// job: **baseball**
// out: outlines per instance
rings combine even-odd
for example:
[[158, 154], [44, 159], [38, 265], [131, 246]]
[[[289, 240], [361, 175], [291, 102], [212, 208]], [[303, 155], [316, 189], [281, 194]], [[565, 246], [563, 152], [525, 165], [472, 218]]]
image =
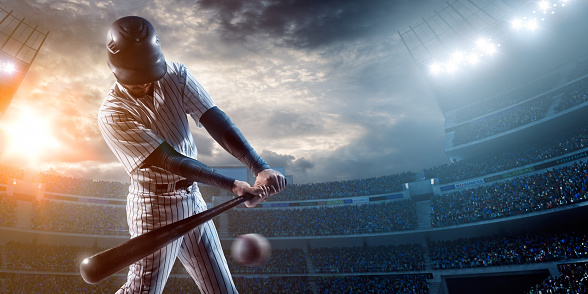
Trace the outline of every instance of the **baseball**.
[[271, 245], [267, 239], [261, 235], [252, 233], [238, 236], [233, 242], [231, 248], [231, 253], [232, 257], [237, 263], [248, 266], [258, 266], [264, 264], [268, 259], [271, 253]]

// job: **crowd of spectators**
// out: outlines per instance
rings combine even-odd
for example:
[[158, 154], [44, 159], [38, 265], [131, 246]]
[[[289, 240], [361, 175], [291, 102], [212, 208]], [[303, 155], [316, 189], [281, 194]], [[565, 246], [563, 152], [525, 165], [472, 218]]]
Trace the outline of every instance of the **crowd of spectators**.
[[525, 125], [543, 118], [546, 114], [553, 101], [553, 94], [547, 94], [541, 97], [525, 103], [510, 108], [505, 110], [462, 125], [455, 128], [453, 140], [453, 146], [457, 146], [485, 138]]
[[[370, 247], [332, 248], [310, 249], [308, 253], [316, 273], [330, 275], [310, 277], [297, 276], [307, 274], [305, 253], [299, 249], [275, 249], [266, 265], [258, 267], [246, 267], [235, 264], [229, 254], [226, 255], [236, 286], [244, 293], [311, 293], [312, 285], [316, 286], [320, 293], [428, 293], [428, 283], [424, 274], [386, 275], [360, 275], [332, 276], [347, 273], [374, 273], [408, 271], [423, 271], [425, 267], [425, 254], [421, 244], [407, 244]], [[588, 256], [588, 227], [582, 226], [556, 230], [535, 231], [427, 242], [432, 270], [472, 268], [573, 260], [585, 260]], [[73, 246], [21, 243], [9, 241], [3, 246], [7, 259], [0, 263], [4, 269], [19, 271], [22, 273], [0, 273], [8, 293], [114, 293], [125, 281], [125, 270], [95, 285], [85, 284], [77, 273], [81, 259], [103, 249]], [[588, 283], [587, 264], [560, 265], [561, 276], [549, 278], [529, 290], [528, 294], [565, 293], [585, 293]], [[177, 260], [163, 293], [197, 293], [195, 284]], [[40, 275], [32, 272], [53, 272]], [[25, 274], [21, 272], [30, 270], [31, 274]]]
[[[66, 194], [85, 196], [107, 198], [126, 199], [127, 195], [128, 195], [130, 183], [110, 181], [103, 181], [70, 177], [41, 172], [37, 175], [35, 180], [44, 184], [46, 192], [52, 192]], [[199, 188], [203, 198], [207, 201], [211, 201], [211, 196], [222, 195], [234, 195], [230, 192], [226, 192], [217, 187], [199, 184]]]
[[558, 276], [550, 276], [541, 283], [537, 284], [525, 294], [581, 294], [588, 293], [588, 264], [584, 263], [572, 263], [570, 264], [564, 264], [558, 266], [561, 274]]
[[403, 245], [388, 245], [369, 247], [334, 247], [316, 248], [309, 251], [310, 256], [316, 273], [353, 273], [415, 271], [425, 270], [425, 264], [424, 251], [421, 244], [407, 244]]
[[312, 200], [321, 199], [341, 198], [390, 193], [395, 192], [402, 191], [402, 185], [406, 183], [415, 181], [415, 173], [411, 172], [405, 172], [399, 174], [352, 180], [317, 183], [301, 184], [295, 184], [287, 185], [285, 189], [281, 192], [268, 198], [268, 201]]
[[[473, 105], [460, 111], [457, 115], [458, 124], [479, 117], [483, 118], [477, 120], [456, 128], [453, 142], [454, 146], [460, 145], [503, 132], [532, 122], [544, 117], [552, 103], [555, 96], [561, 95], [561, 100], [554, 108], [554, 112], [559, 112], [584, 102], [588, 100], [588, 94], [587, 90], [588, 82], [588, 78], [584, 78], [573, 83], [562, 87], [558, 89], [533, 100], [507, 109], [504, 108], [545, 92], [553, 87], [553, 79], [548, 77], [544, 80], [540, 80], [540, 86], [532, 85], [524, 88], [484, 102]], [[505, 110], [485, 117], [481, 116], [501, 109]]]
[[[238, 209], [228, 212], [229, 229], [234, 236], [254, 232], [267, 236], [307, 236], [363, 234], [389, 232], [416, 229], [416, 211], [414, 202], [410, 200], [403, 200], [381, 203], [357, 205], [328, 206], [299, 209]], [[272, 224], [265, 226], [259, 226], [257, 220], [263, 219], [265, 223]]]
[[442, 195], [433, 195], [431, 207], [431, 226], [438, 227], [462, 224], [523, 214], [578, 203], [588, 199], [588, 163], [581, 161], [569, 165], [555, 168], [542, 172], [468, 189], [460, 190]]
[[119, 205], [105, 205], [81, 204], [49, 200], [36, 200], [33, 205], [32, 228], [38, 230], [58, 232], [65, 232], [89, 234], [101, 234], [114, 235], [119, 234], [124, 235], [128, 234], [128, 227], [126, 219], [125, 206]]
[[396, 294], [400, 293], [405, 294], [429, 294], [429, 287], [425, 275], [376, 275], [372, 276], [348, 276], [322, 277], [315, 279], [320, 293], [337, 294], [372, 293], [377, 294]]
[[[0, 273], [0, 278], [4, 281], [3, 285], [8, 293], [22, 294], [35, 293], [44, 294], [60, 293], [67, 294], [90, 293], [100, 294], [116, 292], [126, 281], [126, 277], [119, 275], [110, 277], [96, 284], [86, 284], [79, 275], [69, 274], [60, 275], [9, 273]], [[393, 275], [387, 276], [379, 275], [377, 276], [361, 276], [319, 277], [315, 279], [319, 293], [374, 293], [383, 294], [387, 293], [420, 294], [428, 294], [428, 285], [424, 275]], [[286, 277], [233, 277], [237, 289], [242, 293], [255, 293], [310, 294], [314, 293], [311, 286], [313, 278], [292, 276]], [[168, 280], [163, 291], [164, 294], [187, 294], [200, 293], [194, 281], [188, 277], [171, 276]]]
[[[364, 234], [411, 230], [416, 228], [416, 211], [414, 202], [410, 200], [394, 201], [356, 205], [322, 206], [315, 207], [287, 209], [236, 209], [227, 211], [230, 235], [236, 236], [254, 231], [267, 236], [307, 236], [330, 235]], [[124, 205], [116, 205], [82, 204], [69, 201], [45, 200], [34, 200], [31, 228], [37, 230], [88, 234], [109, 235], [124, 235], [129, 234]], [[273, 226], [256, 227], [254, 219], [263, 219], [268, 222]]]
[[36, 181], [44, 184], [45, 190], [47, 192], [53, 192], [67, 194], [79, 195], [96, 197], [113, 198], [125, 199], [129, 190], [129, 183], [109, 181], [102, 181], [69, 177], [41, 172], [37, 176]]
[[554, 112], [560, 112], [567, 109], [580, 104], [588, 100], [588, 78], [585, 78], [567, 86], [562, 90], [564, 91], [560, 101], [554, 108]]
[[293, 277], [234, 277], [235, 287], [242, 293], [273, 293], [290, 294], [294, 293], [299, 294], [313, 294], [309, 281], [309, 278], [292, 276]]
[[84, 246], [54, 245], [42, 244], [35, 244], [9, 241], [5, 244], [6, 256], [6, 260], [4, 265], [13, 270], [36, 271], [67, 272], [75, 272], [79, 271], [79, 266], [83, 258], [90, 256], [107, 248], [91, 248]]
[[579, 126], [576, 128], [572, 129], [553, 137], [544, 137], [537, 141], [522, 145], [518, 147], [503, 151], [496, 152], [473, 158], [457, 161], [450, 164], [441, 165], [424, 170], [425, 178], [438, 178], [441, 183], [448, 183], [477, 177], [511, 169], [573, 152], [584, 148], [588, 146], [588, 126]]
[[23, 179], [24, 175], [24, 170], [22, 169], [9, 166], [0, 165], [0, 184], [12, 184], [11, 179]]
[[4, 192], [0, 192], [0, 226], [5, 227], [11, 227], [15, 225], [17, 217], [16, 216], [16, 200], [14, 196], [10, 196]]
[[224, 253], [230, 269], [232, 273], [243, 274], [303, 274], [308, 273], [306, 264], [305, 253], [300, 249], [273, 249], [266, 263], [260, 266], [252, 267], [245, 266], [235, 262], [231, 256], [230, 251], [226, 250]]
[[555, 73], [547, 76], [529, 84], [521, 88], [510, 91], [509, 92], [479, 103], [476, 103], [460, 110], [456, 114], [456, 118], [458, 123], [464, 122], [505, 108], [545, 92], [552, 88], [559, 77], [559, 74]]
[[560, 232], [543, 231], [513, 234], [504, 234], [492, 236], [442, 241], [430, 241], [428, 247], [433, 269], [456, 269], [534, 263], [584, 258], [588, 258], [588, 235], [585, 229], [571, 230]]
[[23, 294], [35, 293], [40, 294], [52, 294], [57, 293], [70, 294], [89, 293], [93, 294], [114, 293], [125, 283], [127, 277], [117, 276], [113, 276], [104, 280], [99, 283], [91, 285], [84, 282], [79, 274], [44, 274], [0, 273], [0, 279], [4, 280], [2, 286], [6, 288], [6, 293]]
[[[462, 224], [522, 214], [585, 201], [588, 197], [588, 164], [582, 160], [570, 165], [516, 178], [469, 189], [459, 190], [442, 195], [433, 196], [432, 200], [431, 225], [437, 227]], [[261, 209], [238, 209], [228, 212], [229, 230], [234, 236], [254, 231], [269, 236], [307, 236], [364, 234], [411, 230], [416, 228], [416, 213], [414, 203], [409, 200], [353, 205], [323, 206], [300, 208]], [[38, 230], [92, 234], [121, 234], [126, 235], [128, 231], [124, 205], [112, 205], [84, 204], [53, 200], [35, 200], [31, 227]], [[0, 197], [0, 207], [5, 207], [0, 214], [0, 219], [4, 226], [13, 225], [16, 219], [15, 212], [16, 201], [7, 197]], [[265, 219], [273, 225], [260, 228], [254, 227], [253, 219]]]

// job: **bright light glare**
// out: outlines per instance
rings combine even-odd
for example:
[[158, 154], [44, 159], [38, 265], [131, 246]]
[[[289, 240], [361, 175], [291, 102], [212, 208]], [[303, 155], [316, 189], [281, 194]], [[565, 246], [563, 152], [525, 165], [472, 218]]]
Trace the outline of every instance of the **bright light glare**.
[[2, 70], [5, 72], [10, 73], [14, 72], [15, 68], [15, 65], [11, 63], [4, 63], [2, 67]]
[[539, 27], [536, 19], [533, 19], [528, 22], [526, 26], [527, 28], [528, 29], [532, 31], [536, 30]]
[[538, 6], [540, 10], [544, 10], [544, 11], [548, 9], [549, 9], [550, 5], [551, 4], [547, 1], [540, 1], [538, 4]]
[[495, 53], [496, 52], [496, 48], [495, 44], [488, 44], [484, 49], [485, 53], [491, 55]]
[[455, 63], [451, 62], [446, 65], [446, 70], [448, 73], [452, 73], [456, 71], [457, 69], [457, 65]]
[[477, 40], [476, 43], [477, 48], [482, 49], [480, 48], [485, 48], [487, 46], [488, 42], [488, 41], [485, 40], [481, 38]]
[[479, 58], [476, 54], [472, 53], [473, 54], [469, 54], [467, 58], [469, 64], [475, 65], [476, 64], [479, 62]]
[[458, 64], [462, 62], [464, 58], [464, 53], [459, 51], [456, 51], [452, 56], [452, 62]]
[[512, 21], [511, 22], [512, 28], [517, 29], [515, 30], [519, 30], [523, 25], [523, 21], [520, 19], [516, 19]]
[[[471, 47], [462, 49], [467, 51], [455, 51], [449, 58], [449, 60], [439, 61], [441, 63], [435, 63], [430, 66], [430, 70], [432, 74], [445, 73], [452, 73], [460, 69], [460, 66], [469, 65], [474, 65], [484, 60], [487, 55], [492, 55], [496, 53], [501, 45], [493, 42], [492, 39], [482, 38], [482, 37], [475, 41], [475, 45]], [[551, 16], [555, 14], [555, 10], [566, 6], [569, 0], [537, 0], [537, 8], [530, 11], [531, 15], [514, 18], [510, 21], [513, 30], [535, 31], [541, 28], [540, 25], [546, 22]]]
[[430, 66], [431, 73], [432, 72], [434, 74], [439, 74], [437, 73], [441, 72], [441, 65], [437, 63], [435, 63]]
[[3, 132], [6, 136], [6, 153], [11, 155], [24, 157], [29, 160], [36, 161], [42, 155], [55, 148], [59, 147], [59, 142], [51, 133], [52, 130], [50, 120], [48, 117], [29, 108], [20, 109], [19, 116], [12, 120], [6, 120], [0, 126]]
[[477, 49], [479, 50], [479, 51], [490, 55], [496, 52], [496, 44], [492, 43], [490, 40], [480, 39], [476, 42]]

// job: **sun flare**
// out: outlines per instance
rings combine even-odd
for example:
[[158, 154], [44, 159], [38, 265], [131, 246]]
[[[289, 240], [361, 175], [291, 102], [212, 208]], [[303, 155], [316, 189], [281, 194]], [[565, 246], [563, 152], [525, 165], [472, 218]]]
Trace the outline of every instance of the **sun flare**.
[[24, 159], [28, 161], [36, 161], [42, 158], [44, 154], [60, 146], [59, 141], [54, 137], [50, 117], [30, 108], [19, 109], [17, 116], [11, 117], [5, 117], [6, 120], [0, 123], [0, 128], [4, 136], [3, 141], [5, 156], [16, 157]]

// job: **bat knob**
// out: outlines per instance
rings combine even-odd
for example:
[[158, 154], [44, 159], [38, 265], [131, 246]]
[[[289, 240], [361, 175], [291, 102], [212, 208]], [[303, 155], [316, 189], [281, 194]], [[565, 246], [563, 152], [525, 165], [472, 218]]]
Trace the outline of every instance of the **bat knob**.
[[84, 281], [89, 284], [95, 284], [101, 281], [102, 279], [100, 273], [96, 268], [92, 261], [91, 257], [88, 257], [83, 260], [80, 265], [80, 273]]

